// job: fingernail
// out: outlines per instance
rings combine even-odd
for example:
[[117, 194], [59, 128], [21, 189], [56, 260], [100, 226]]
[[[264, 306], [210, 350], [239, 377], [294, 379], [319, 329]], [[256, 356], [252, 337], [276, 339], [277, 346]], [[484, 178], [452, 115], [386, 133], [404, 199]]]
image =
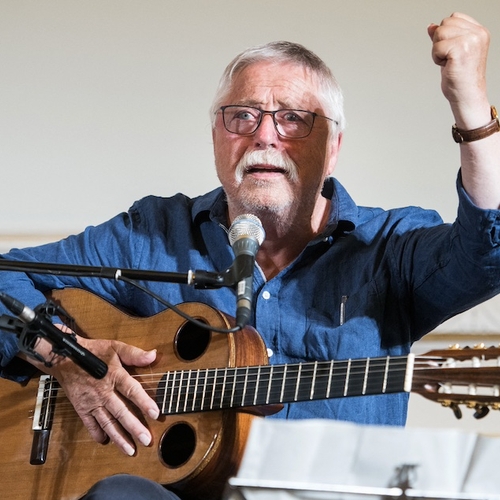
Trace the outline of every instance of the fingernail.
[[138, 438], [142, 445], [147, 446], [151, 443], [151, 437], [145, 433], [141, 433]]
[[129, 456], [133, 456], [135, 454], [135, 450], [132, 446], [127, 443], [123, 445], [123, 449], [125, 453]]
[[155, 420], [159, 417], [159, 412], [158, 408], [152, 408], [148, 410], [148, 413], [149, 417]]

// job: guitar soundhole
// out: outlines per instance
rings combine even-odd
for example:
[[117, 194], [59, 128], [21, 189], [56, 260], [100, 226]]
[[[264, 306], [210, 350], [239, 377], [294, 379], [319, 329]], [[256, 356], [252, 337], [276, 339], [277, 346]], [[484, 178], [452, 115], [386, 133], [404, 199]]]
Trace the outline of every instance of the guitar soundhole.
[[166, 431], [161, 441], [160, 450], [161, 459], [166, 466], [173, 468], [179, 467], [187, 462], [194, 452], [196, 441], [195, 433], [192, 427], [188, 424], [184, 422], [173, 424], [167, 431]]
[[[209, 344], [211, 338], [211, 334], [210, 330], [199, 327], [189, 322], [185, 322], [176, 334], [175, 344], [178, 356], [183, 360], [187, 361], [191, 361], [201, 356], [206, 350]], [[197, 320], [207, 324], [204, 320], [199, 319]]]

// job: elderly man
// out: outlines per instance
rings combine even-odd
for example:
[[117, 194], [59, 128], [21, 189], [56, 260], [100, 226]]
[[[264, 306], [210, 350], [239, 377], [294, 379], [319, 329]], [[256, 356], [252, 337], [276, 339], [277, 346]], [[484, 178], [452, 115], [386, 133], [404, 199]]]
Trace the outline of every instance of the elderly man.
[[[453, 225], [443, 224], [437, 213], [409, 207], [390, 211], [356, 206], [342, 186], [332, 178], [341, 145], [344, 122], [341, 91], [326, 65], [315, 55], [296, 43], [275, 42], [243, 52], [224, 72], [213, 106], [213, 138], [216, 168], [222, 188], [194, 199], [179, 195], [166, 199], [148, 197], [136, 203], [127, 213], [60, 242], [36, 248], [10, 251], [6, 259], [178, 271], [190, 269], [228, 269], [233, 257], [225, 232], [240, 214], [253, 214], [261, 220], [267, 236], [257, 252], [253, 284], [254, 301], [250, 321], [264, 338], [272, 364], [304, 361], [408, 354], [411, 344], [448, 318], [496, 294], [500, 289], [500, 138], [498, 121], [487, 97], [485, 77], [489, 32], [467, 15], [455, 14], [428, 28], [434, 62], [441, 67], [442, 90], [450, 104], [455, 122], [452, 134], [460, 144], [461, 166], [457, 183], [459, 198], [458, 218]], [[146, 351], [120, 342], [80, 338], [79, 342], [107, 362], [110, 370], [103, 380], [93, 379], [67, 359], [58, 359], [50, 370], [18, 351], [15, 337], [2, 335], [2, 376], [19, 380], [30, 375], [25, 360], [57, 377], [95, 441], [110, 439], [128, 455], [134, 455], [136, 443], [148, 446], [152, 438], [148, 428], [129, 410], [124, 400], [129, 398], [150, 420], [159, 417], [157, 404], [123, 366], [146, 366], [155, 360], [156, 350]], [[45, 300], [39, 291], [69, 287], [85, 288], [140, 315], [149, 316], [161, 310], [163, 305], [124, 283], [111, 283], [92, 279], [1, 272], [0, 289], [33, 307]], [[404, 425], [407, 411], [407, 394], [394, 394], [288, 404], [276, 418], [333, 418], [364, 423]], [[176, 285], [153, 283], [148, 287], [174, 304], [192, 300], [207, 303], [231, 315], [235, 311], [235, 291], [227, 288], [209, 292]], [[99, 484], [87, 498], [112, 498], [110, 490], [122, 498], [139, 498], [128, 482], [141, 479], [119, 476]], [[42, 340], [36, 350], [47, 357], [52, 347]], [[140, 483], [141, 498], [156, 498]], [[159, 487], [158, 499], [171, 494]]]

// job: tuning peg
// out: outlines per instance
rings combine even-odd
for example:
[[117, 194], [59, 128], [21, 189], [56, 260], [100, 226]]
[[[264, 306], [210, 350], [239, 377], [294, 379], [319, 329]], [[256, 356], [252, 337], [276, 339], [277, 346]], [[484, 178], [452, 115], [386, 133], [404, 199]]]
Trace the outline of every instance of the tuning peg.
[[462, 412], [458, 404], [454, 402], [448, 400], [446, 401], [441, 401], [442, 406], [451, 408], [454, 414], [457, 419], [461, 419], [462, 417]]
[[489, 412], [489, 407], [484, 405], [479, 405], [478, 403], [475, 407], [475, 411], [476, 410], [473, 415], [475, 419], [481, 419], [485, 417]]
[[461, 419], [462, 417], [462, 412], [458, 404], [454, 403], [453, 402], [450, 406], [454, 414], [457, 419]]
[[484, 343], [479, 343], [474, 346], [475, 349], [486, 349], [486, 347]]
[[448, 349], [451, 350], [459, 350], [461, 349], [460, 344], [456, 343], [455, 344], [449, 345]]

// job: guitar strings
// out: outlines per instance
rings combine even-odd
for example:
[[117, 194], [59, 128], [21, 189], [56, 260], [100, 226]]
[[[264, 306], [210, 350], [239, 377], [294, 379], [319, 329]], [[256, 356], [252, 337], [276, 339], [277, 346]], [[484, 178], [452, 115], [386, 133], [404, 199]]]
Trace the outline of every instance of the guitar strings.
[[[211, 387], [212, 391], [208, 396], [214, 395], [215, 400], [220, 401], [222, 397], [221, 383], [217, 383], [217, 379], [225, 380], [229, 385], [234, 384], [236, 393], [241, 393], [245, 384], [254, 388], [257, 367], [240, 367], [204, 368], [197, 370], [176, 370], [167, 372], [187, 384], [189, 376], [183, 374], [194, 373], [203, 373], [202, 386]], [[167, 383], [162, 380], [166, 373], [150, 373], [133, 375], [145, 388], [146, 392], [155, 399], [159, 391], [165, 390]], [[56, 410], [59, 415], [72, 415], [79, 418], [69, 400], [65, 397], [63, 388], [59, 388], [56, 395], [49, 396], [45, 399], [49, 404], [57, 401]], [[441, 365], [449, 360], [436, 356], [418, 356], [415, 363], [415, 371], [424, 370], [442, 370]], [[385, 372], [385, 363], [384, 358], [375, 358], [370, 367], [370, 377], [380, 375]], [[200, 394], [188, 393], [184, 384], [173, 388], [175, 389], [166, 397], [178, 397], [184, 395], [184, 397], [198, 398]], [[302, 363], [301, 377], [310, 376], [314, 370], [314, 365], [326, 364], [330, 366], [331, 362]], [[397, 361], [396, 365], [391, 365], [391, 373], [403, 373], [406, 369], [406, 357], [401, 360], [391, 358]], [[355, 365], [349, 375], [351, 381], [365, 376], [365, 370]], [[345, 374], [347, 361], [332, 362], [337, 375]], [[270, 371], [272, 366], [274, 372], [285, 369], [285, 365], [264, 365], [265, 371]], [[290, 394], [293, 389], [288, 388], [283, 394], [284, 402], [289, 402]], [[272, 383], [265, 373], [263, 378], [259, 382], [264, 385]], [[316, 375], [316, 381], [324, 376], [324, 365]], [[247, 380], [240, 380], [241, 376], [244, 371], [248, 372]], [[296, 368], [301, 364], [296, 365], [286, 365]], [[178, 395], [174, 394], [177, 389]], [[185, 411], [178, 411], [179, 414]]]
[[[255, 376], [252, 372], [258, 369], [258, 367], [251, 366], [249, 367], [240, 367], [202, 368], [198, 370], [175, 370], [166, 373], [172, 374], [176, 377], [182, 374], [197, 372], [203, 374], [203, 385], [207, 386], [214, 385], [214, 381], [217, 375], [219, 378], [223, 372], [226, 379], [236, 378], [236, 390], [242, 389], [246, 381], [237, 379], [238, 371], [240, 377], [244, 372], [249, 371], [246, 383], [252, 383]], [[152, 373], [133, 375], [145, 388], [147, 393], [151, 395], [154, 399], [157, 392], [163, 390], [166, 384], [161, 381], [166, 372], [160, 372], [156, 373]], [[50, 402], [64, 394], [64, 390], [58, 387], [56, 395], [47, 396], [46, 400]], [[268, 370], [273, 366], [273, 371], [284, 370], [285, 365], [265, 365], [261, 368]], [[310, 375], [313, 369], [312, 367], [304, 364], [301, 372], [304, 377]], [[354, 370], [350, 373], [352, 378], [365, 372], [361, 370]], [[340, 362], [333, 362], [335, 370], [341, 371]], [[384, 369], [372, 371], [372, 373], [383, 373]], [[403, 368], [392, 371], [401, 371], [405, 369], [405, 365]], [[66, 399], [68, 406], [72, 404]], [[322, 362], [330, 365], [332, 362]], [[286, 365], [296, 367], [301, 365]], [[322, 375], [318, 372], [318, 378]], [[155, 387], [147, 387], [153, 384]], [[57, 411], [61, 411], [59, 405]], [[375, 363], [372, 368], [377, 367]], [[288, 373], [292, 373], [289, 368]], [[217, 385], [215, 390], [217, 391]]]

